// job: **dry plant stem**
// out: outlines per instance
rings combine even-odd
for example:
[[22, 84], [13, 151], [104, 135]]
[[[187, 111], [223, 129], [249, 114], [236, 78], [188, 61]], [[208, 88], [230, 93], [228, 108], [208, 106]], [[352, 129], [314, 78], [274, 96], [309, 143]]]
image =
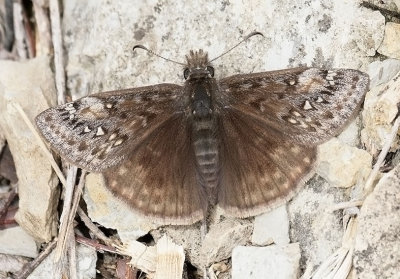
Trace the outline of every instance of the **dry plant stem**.
[[21, 59], [26, 59], [28, 58], [28, 54], [26, 48], [25, 39], [25, 31], [23, 21], [23, 10], [20, 1], [14, 1], [13, 6], [13, 19], [15, 35], [15, 43], [18, 55]]
[[33, 134], [37, 140], [37, 142], [48, 159], [50, 163], [64, 187], [66, 187], [66, 180], [62, 172], [51, 153], [50, 152], [47, 148], [40, 136], [32, 124], [30, 120], [22, 108], [18, 103], [15, 103], [14, 106], [15, 108], [21, 116], [26, 124]]
[[57, 242], [57, 240], [55, 237], [47, 246], [39, 255], [39, 256], [32, 261], [25, 265], [21, 271], [16, 275], [15, 279], [22, 279], [27, 278], [40, 263], [47, 257], [56, 246]]
[[338, 203], [331, 207], [331, 211], [334, 212], [332, 211], [342, 210], [348, 208], [361, 206], [363, 203], [363, 201], [361, 200], [353, 200], [355, 201], [350, 201]]
[[54, 261], [58, 263], [63, 255], [64, 257], [65, 244], [68, 233], [67, 231], [68, 223], [69, 218], [72, 206], [71, 206], [73, 194], [73, 191], [75, 183], [77, 171], [77, 167], [69, 167], [67, 174], [67, 181], [65, 190], [64, 203], [62, 213], [60, 219], [60, 227], [58, 236], [59, 240], [56, 247]]
[[80, 180], [74, 194], [72, 202], [72, 206], [70, 211], [67, 223], [67, 231], [73, 230], [72, 226], [74, 221], [79, 203], [81, 196], [83, 187], [85, 182], [86, 172], [85, 170], [82, 170], [82, 174], [81, 175]]
[[77, 212], [79, 216], [86, 226], [95, 236], [97, 238], [101, 240], [108, 245], [113, 245], [115, 244], [114, 241], [107, 237], [90, 219], [80, 207], [78, 207]]
[[65, 81], [64, 58], [62, 42], [62, 36], [60, 18], [60, 13], [59, 4], [58, 0], [50, 0], [49, 4], [50, 8], [50, 16], [51, 24], [52, 36], [54, 51], [54, 56], [55, 74], [57, 94], [57, 102], [59, 105], [65, 103]]
[[76, 243], [75, 238], [74, 231], [72, 228], [70, 231], [69, 229], [68, 240], [68, 246], [69, 266], [69, 274], [71, 279], [78, 279], [77, 272], [77, 263], [76, 258], [77, 260], [76, 249]]
[[50, 22], [49, 18], [47, 14], [47, 9], [46, 7], [41, 5], [43, 1], [34, 0], [33, 3], [35, 13], [34, 14], [37, 25], [38, 33], [38, 43], [39, 49], [37, 50], [37, 54], [40, 55], [48, 55], [51, 51], [52, 47], [51, 36], [50, 26]]
[[14, 199], [16, 195], [16, 192], [14, 187], [8, 194], [8, 196], [2, 208], [0, 208], [0, 219], [6, 214], [10, 205]]
[[379, 170], [383, 163], [389, 151], [392, 144], [396, 137], [400, 127], [400, 117], [398, 116], [395, 121], [392, 128], [390, 135], [385, 142], [385, 143], [378, 157], [373, 169], [370, 174], [365, 184], [364, 189], [363, 195], [363, 200], [372, 192], [373, 188], [373, 182], [375, 181], [378, 174]]
[[117, 249], [111, 246], [104, 245], [100, 243], [96, 240], [90, 239], [77, 235], [76, 234], [75, 238], [77, 242], [87, 246], [92, 247], [98, 251], [102, 252], [105, 251], [116, 254], [122, 254], [117, 251]]

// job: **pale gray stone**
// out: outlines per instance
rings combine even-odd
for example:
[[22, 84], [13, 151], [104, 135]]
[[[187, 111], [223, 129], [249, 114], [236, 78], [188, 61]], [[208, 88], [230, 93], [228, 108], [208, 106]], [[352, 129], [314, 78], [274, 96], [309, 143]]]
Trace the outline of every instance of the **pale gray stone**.
[[392, 58], [400, 59], [400, 44], [398, 43], [400, 40], [400, 24], [395, 23], [391, 22], [387, 22], [385, 28], [385, 33], [384, 38], [382, 43], [377, 50], [379, 53], [389, 57]]
[[[393, 79], [388, 82], [373, 88], [367, 93], [364, 103], [364, 109], [362, 113], [363, 117], [362, 117], [364, 128], [361, 132], [361, 139], [368, 152], [376, 156], [383, 146], [390, 134], [392, 129], [394, 119], [398, 113], [398, 105], [400, 102], [400, 71]], [[393, 143], [390, 151], [394, 151], [398, 149], [400, 145], [400, 139], [398, 136]]]
[[83, 196], [87, 205], [88, 214], [91, 219], [96, 222], [99, 223], [108, 228], [116, 229], [123, 242], [127, 241], [134, 240], [148, 233], [149, 231], [158, 227], [158, 225], [153, 223], [149, 220], [138, 214], [135, 214], [129, 206], [123, 202], [122, 202], [109, 191], [104, 184], [101, 174], [90, 173], [86, 178], [86, 183]]
[[288, 209], [290, 222], [290, 236], [291, 242], [299, 242], [302, 251], [301, 266], [301, 270], [314, 270], [337, 249], [341, 246], [343, 234], [342, 219], [340, 212], [332, 212], [331, 209], [336, 203], [349, 200], [346, 189], [338, 188], [333, 187], [319, 176], [315, 176], [308, 184], [288, 205]]
[[372, 156], [364, 150], [349, 146], [345, 144], [336, 138], [332, 138], [332, 139], [318, 147], [318, 160], [316, 172], [325, 179], [333, 186], [346, 188], [365, 182], [372, 168]]
[[34, 117], [49, 106], [55, 105], [55, 91], [53, 75], [50, 69], [50, 61], [48, 57], [38, 57], [26, 62], [0, 61], [0, 126], [9, 145], [15, 163], [18, 181], [19, 208], [15, 217], [18, 223], [31, 235], [40, 242], [49, 242], [56, 232], [58, 215], [57, 208], [59, 195], [58, 180], [54, 173], [48, 160], [40, 148], [36, 139], [16, 109], [14, 105], [19, 104], [32, 122], [34, 122]]
[[280, 245], [289, 244], [289, 221], [286, 206], [284, 205], [275, 209], [270, 212], [265, 213], [255, 217], [254, 226], [251, 241], [253, 244], [262, 246], [267, 245], [274, 243]]
[[385, 59], [387, 60], [379, 61], [375, 61], [371, 63], [368, 67], [368, 73], [370, 77], [370, 88], [373, 88], [377, 86], [388, 82], [393, 78], [395, 77], [398, 72], [400, 72], [400, 60], [396, 59]]
[[[96, 250], [90, 247], [83, 245], [78, 244], [76, 249], [77, 255], [77, 273], [78, 279], [87, 279], [96, 278], [96, 267], [97, 257]], [[54, 255], [55, 251], [53, 251], [27, 278], [30, 279], [34, 279], [53, 278], [54, 270], [55, 270]]]
[[207, 234], [203, 240], [200, 252], [201, 263], [203, 263], [203, 266], [208, 266], [213, 263], [218, 262], [231, 257], [232, 249], [239, 245], [243, 245], [249, 242], [251, 237], [252, 225], [248, 220], [228, 219], [212, 226]]
[[298, 278], [299, 272], [300, 249], [298, 242], [287, 246], [273, 245], [266, 247], [251, 247], [239, 246], [233, 249], [232, 256], [232, 279], [240, 279], [244, 278], [249, 279], [270, 278], [289, 279], [294, 279]]
[[18, 256], [23, 256], [27, 257], [34, 258], [38, 255], [38, 249], [35, 240], [28, 234], [19, 226], [13, 227], [0, 230], [0, 253]]
[[376, 186], [373, 192], [366, 199], [362, 206], [358, 221], [359, 225], [355, 241], [354, 261], [353, 262], [357, 278], [369, 279], [380, 278], [399, 278], [400, 272], [400, 180], [400, 165], [396, 165], [398, 166], [390, 172], [384, 175]]

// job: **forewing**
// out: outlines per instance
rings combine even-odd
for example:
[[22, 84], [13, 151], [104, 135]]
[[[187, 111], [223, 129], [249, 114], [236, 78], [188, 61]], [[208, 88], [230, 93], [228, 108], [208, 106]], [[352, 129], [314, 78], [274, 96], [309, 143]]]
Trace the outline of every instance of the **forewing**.
[[115, 195], [123, 200], [134, 210], [152, 218], [159, 223], [180, 225], [191, 224], [204, 218], [204, 213], [207, 209], [207, 201], [202, 189], [198, 184], [196, 173], [194, 153], [191, 146], [190, 129], [186, 119], [183, 114], [172, 117], [155, 130], [151, 134], [135, 152], [120, 165], [105, 171], [104, 175], [107, 185]]
[[220, 81], [221, 94], [218, 100], [221, 106], [239, 111], [262, 122], [264, 127], [273, 130], [279, 131], [293, 142], [304, 144], [318, 144], [341, 132], [347, 122], [353, 119], [357, 113], [368, 87], [369, 79], [367, 75], [357, 70], [343, 69], [324, 70], [313, 68], [296, 68], [294, 69], [231, 76]]
[[45, 140], [49, 142], [52, 148], [66, 159], [79, 167], [98, 172], [118, 164], [124, 159], [151, 133], [174, 114], [179, 112], [179, 98], [182, 94], [182, 87], [171, 84], [161, 84], [159, 85], [100, 93], [91, 95], [69, 103], [48, 109], [36, 117], [36, 123]]
[[221, 180], [218, 190], [218, 204], [230, 215], [243, 218], [259, 214], [284, 203], [293, 197], [308, 178], [312, 171], [316, 157], [316, 147], [297, 144], [287, 140], [280, 134], [264, 128], [259, 120], [231, 109], [227, 109], [221, 116], [219, 124], [219, 129], [221, 137]]

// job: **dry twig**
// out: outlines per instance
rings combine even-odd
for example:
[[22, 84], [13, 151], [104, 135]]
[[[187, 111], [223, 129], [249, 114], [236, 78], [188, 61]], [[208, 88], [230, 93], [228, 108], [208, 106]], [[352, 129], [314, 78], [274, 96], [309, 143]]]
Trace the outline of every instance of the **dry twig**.
[[41, 252], [37, 258], [30, 262], [26, 264], [20, 272], [16, 275], [15, 279], [23, 279], [27, 278], [40, 263], [48, 256], [55, 247], [57, 243], [57, 239], [55, 238], [49, 243], [45, 249]]

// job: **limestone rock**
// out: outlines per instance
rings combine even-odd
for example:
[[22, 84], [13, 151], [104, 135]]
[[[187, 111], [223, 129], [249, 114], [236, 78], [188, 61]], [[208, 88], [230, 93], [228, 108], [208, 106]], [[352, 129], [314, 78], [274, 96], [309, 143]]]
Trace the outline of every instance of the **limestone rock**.
[[55, 235], [58, 217], [57, 208], [59, 193], [57, 179], [51, 168], [50, 164], [44, 155], [33, 135], [13, 105], [18, 103], [32, 121], [37, 114], [55, 103], [55, 91], [53, 75], [50, 69], [50, 62], [48, 57], [39, 57], [26, 62], [0, 61], [0, 125], [9, 145], [15, 163], [18, 180], [19, 208], [16, 217], [17, 222], [31, 235], [40, 242], [47, 242]]
[[368, 72], [370, 79], [370, 88], [373, 88], [377, 86], [388, 82], [393, 78], [397, 75], [396, 74], [400, 72], [400, 60], [396, 59], [387, 59], [383, 61], [375, 61], [371, 63], [368, 67]]
[[[96, 266], [97, 256], [96, 251], [92, 248], [88, 247], [84, 245], [77, 245], [76, 254], [77, 252], [77, 271], [78, 279], [96, 278]], [[30, 279], [34, 279], [53, 278], [53, 273], [55, 268], [54, 263], [54, 249], [47, 258], [26, 278]]]
[[340, 187], [347, 188], [356, 184], [359, 183], [365, 182], [372, 168], [372, 156], [364, 150], [359, 149], [355, 147], [351, 147], [343, 143], [337, 139], [334, 138], [319, 146], [319, 152], [317, 168], [316, 172], [331, 184], [336, 187]]
[[298, 243], [294, 243], [286, 246], [273, 245], [265, 247], [251, 247], [239, 246], [234, 249], [232, 255], [232, 279], [240, 279], [244, 278], [248, 279], [271, 278], [290, 279], [294, 279], [298, 278], [299, 272], [300, 248]]
[[[362, 141], [369, 153], [376, 155], [382, 148], [392, 129], [393, 121], [398, 113], [398, 105], [400, 102], [400, 71], [392, 80], [387, 83], [381, 85], [373, 88], [367, 93], [364, 103], [364, 109], [362, 113], [364, 128], [361, 132], [361, 137]], [[392, 145], [392, 151], [399, 148], [400, 141], [399, 136]]]
[[385, 28], [385, 33], [384, 38], [382, 43], [379, 47], [378, 52], [383, 55], [393, 58], [400, 59], [400, 46], [398, 42], [399, 42], [400, 38], [400, 24], [395, 23], [391, 22], [387, 22]]
[[255, 217], [254, 226], [251, 242], [256, 245], [262, 245], [260, 246], [268, 245], [274, 243], [280, 245], [289, 244], [289, 221], [286, 206], [284, 205], [277, 208], [270, 212], [265, 213]]
[[384, 175], [376, 186], [373, 192], [368, 196], [363, 205], [358, 219], [359, 225], [356, 237], [355, 254], [353, 263], [357, 278], [369, 279], [378, 278], [398, 278], [400, 271], [400, 249], [400, 240], [399, 236], [400, 226], [400, 165], [396, 165], [398, 166], [390, 172]]
[[245, 220], [237, 220], [227, 219], [211, 227], [209, 232], [206, 235], [203, 241], [201, 249], [201, 261], [205, 266], [209, 266], [211, 264], [231, 257], [232, 253], [232, 249], [237, 246], [246, 244], [250, 240], [252, 227], [251, 223]]
[[99, 223], [106, 227], [116, 229], [123, 242], [137, 239], [137, 238], [146, 234], [152, 229], [158, 227], [158, 225], [150, 222], [149, 220], [133, 212], [131, 208], [116, 197], [106, 188], [103, 182], [102, 175], [91, 173], [86, 178], [86, 183], [83, 196], [86, 202], [89, 217], [94, 221]]
[[19, 226], [13, 227], [0, 230], [0, 253], [18, 256], [23, 256], [27, 257], [34, 258], [38, 255], [38, 248], [36, 244], [34, 239], [28, 234]]

